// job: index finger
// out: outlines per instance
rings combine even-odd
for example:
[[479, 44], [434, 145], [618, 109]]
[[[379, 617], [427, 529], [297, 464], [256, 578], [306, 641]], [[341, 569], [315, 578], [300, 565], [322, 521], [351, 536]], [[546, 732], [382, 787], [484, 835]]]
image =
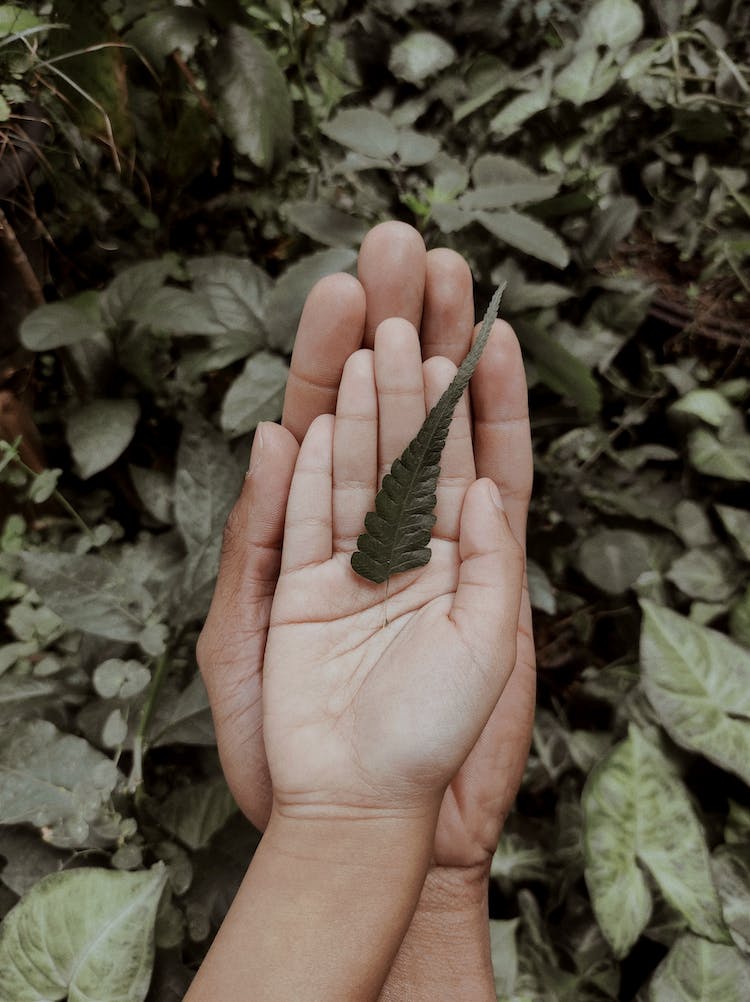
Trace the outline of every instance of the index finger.
[[319, 280], [309, 294], [304, 306], [295, 341], [284, 400], [282, 423], [301, 442], [314, 419], [320, 414], [334, 413], [338, 390], [345, 362], [361, 346], [364, 332], [366, 311], [365, 292], [357, 279], [346, 273], [336, 273]]

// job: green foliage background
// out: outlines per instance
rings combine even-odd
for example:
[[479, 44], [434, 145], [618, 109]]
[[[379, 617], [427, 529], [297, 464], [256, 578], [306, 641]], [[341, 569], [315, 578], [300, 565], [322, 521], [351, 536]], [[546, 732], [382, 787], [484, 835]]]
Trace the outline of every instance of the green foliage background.
[[[55, 1], [0, 7], [0, 129], [5, 157], [17, 139], [18, 115], [40, 115], [49, 123], [36, 175], [12, 195], [17, 208], [38, 218], [49, 257], [48, 303], [26, 317], [20, 337], [36, 355], [37, 412], [50, 469], [35, 477], [19, 464], [14, 442], [2, 445], [0, 479], [8, 514], [0, 535], [0, 911], [0, 999], [181, 999], [233, 894], [255, 840], [224, 786], [193, 648], [211, 593], [224, 519], [237, 493], [256, 423], [279, 416], [296, 324], [305, 295], [318, 276], [354, 267], [359, 239], [381, 219], [401, 218], [420, 228], [428, 246], [454, 246], [472, 265], [480, 305], [501, 279], [509, 280], [503, 306], [526, 351], [536, 463], [529, 573], [539, 657], [539, 709], [524, 784], [495, 856], [490, 907], [499, 999], [746, 1001], [750, 962], [750, 441], [747, 429], [750, 224], [750, 10], [741, 0], [537, 0], [391, 0], [252, 3], [236, 0], [177, 6], [167, 0]], [[104, 922], [112, 935], [87, 952]]]

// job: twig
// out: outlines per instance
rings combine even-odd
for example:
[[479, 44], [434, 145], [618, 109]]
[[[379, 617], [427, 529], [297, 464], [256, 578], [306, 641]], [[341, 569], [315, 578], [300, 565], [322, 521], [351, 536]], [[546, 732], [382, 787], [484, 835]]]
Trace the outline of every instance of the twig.
[[34, 305], [40, 305], [44, 303], [44, 294], [40, 283], [27, 256], [4, 212], [0, 207], [0, 241], [6, 249], [12, 266], [16, 269], [22, 281], [24, 287]]
[[156, 706], [157, 698], [164, 680], [169, 664], [169, 651], [167, 650], [158, 658], [146, 700], [141, 710], [136, 734], [133, 743], [133, 760], [127, 788], [133, 793], [142, 783], [143, 779], [143, 756], [146, 745], [146, 734]]
[[181, 56], [178, 50], [172, 51], [172, 59], [185, 79], [189, 87], [197, 97], [200, 106], [207, 116], [214, 120], [216, 116], [212, 106], [201, 89], [193, 73]]
[[[649, 310], [649, 314], [681, 330], [694, 330], [694, 332], [710, 339], [720, 341], [742, 347], [750, 347], [750, 340], [749, 325], [745, 325], [740, 322], [729, 319], [716, 320], [711, 323], [699, 316], [694, 315], [693, 311], [688, 307], [657, 297], [652, 302]], [[732, 334], [738, 334], [740, 337], [733, 337]]]

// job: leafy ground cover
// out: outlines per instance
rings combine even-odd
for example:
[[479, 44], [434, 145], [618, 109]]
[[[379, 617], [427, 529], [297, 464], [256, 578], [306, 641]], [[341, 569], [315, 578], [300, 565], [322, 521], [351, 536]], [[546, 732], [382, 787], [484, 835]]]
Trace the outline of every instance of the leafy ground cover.
[[[236, 494], [256, 422], [279, 417], [295, 326], [305, 295], [318, 276], [354, 266], [358, 242], [373, 222], [400, 217], [421, 229], [428, 246], [452, 246], [471, 262], [480, 304], [506, 279], [503, 311], [519, 332], [527, 359], [536, 461], [529, 569], [539, 661], [539, 709], [523, 787], [495, 855], [490, 906], [499, 999], [745, 1002], [750, 975], [750, 438], [747, 429], [750, 224], [750, 10], [739, 0], [562, 2], [407, 0], [175, 4], [166, 0], [59, 1], [0, 6], [0, 167], [22, 154], [24, 127], [41, 118], [36, 172], [3, 196], [3, 276], [14, 275], [24, 310], [20, 356], [3, 330], [2, 355], [32, 359], [40, 450], [22, 451], [23, 401], [3, 421], [0, 557], [0, 914], [0, 1000], [78, 997], [180, 999], [227, 907], [257, 837], [239, 816], [222, 780], [193, 646], [210, 598], [224, 518]], [[32, 932], [40, 946], [27, 963], [19, 946]], [[96, 953], [87, 949], [104, 922], [112, 933]], [[18, 402], [17, 378], [2, 391]]]

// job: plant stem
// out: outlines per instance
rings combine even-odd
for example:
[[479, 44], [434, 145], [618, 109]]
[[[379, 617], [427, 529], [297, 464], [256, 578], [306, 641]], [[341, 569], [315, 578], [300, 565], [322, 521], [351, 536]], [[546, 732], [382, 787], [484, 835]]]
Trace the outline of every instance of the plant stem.
[[169, 651], [168, 649], [158, 658], [145, 703], [141, 710], [137, 730], [133, 744], [133, 761], [127, 788], [133, 793], [143, 783], [143, 756], [147, 745], [146, 734], [156, 706], [157, 698], [162, 686], [169, 664]]
[[[59, 490], [55, 489], [52, 495], [56, 500], [68, 513], [93, 542], [96, 540], [93, 532], [80, 515], [62, 494]], [[37, 476], [37, 471], [35, 471], [16, 455], [12, 459], [16, 463], [28, 474], [35, 477]]]
[[0, 207], [0, 241], [6, 248], [11, 266], [15, 268], [32, 303], [36, 306], [43, 304], [45, 300], [41, 285], [27, 256], [15, 232], [2, 209]]

